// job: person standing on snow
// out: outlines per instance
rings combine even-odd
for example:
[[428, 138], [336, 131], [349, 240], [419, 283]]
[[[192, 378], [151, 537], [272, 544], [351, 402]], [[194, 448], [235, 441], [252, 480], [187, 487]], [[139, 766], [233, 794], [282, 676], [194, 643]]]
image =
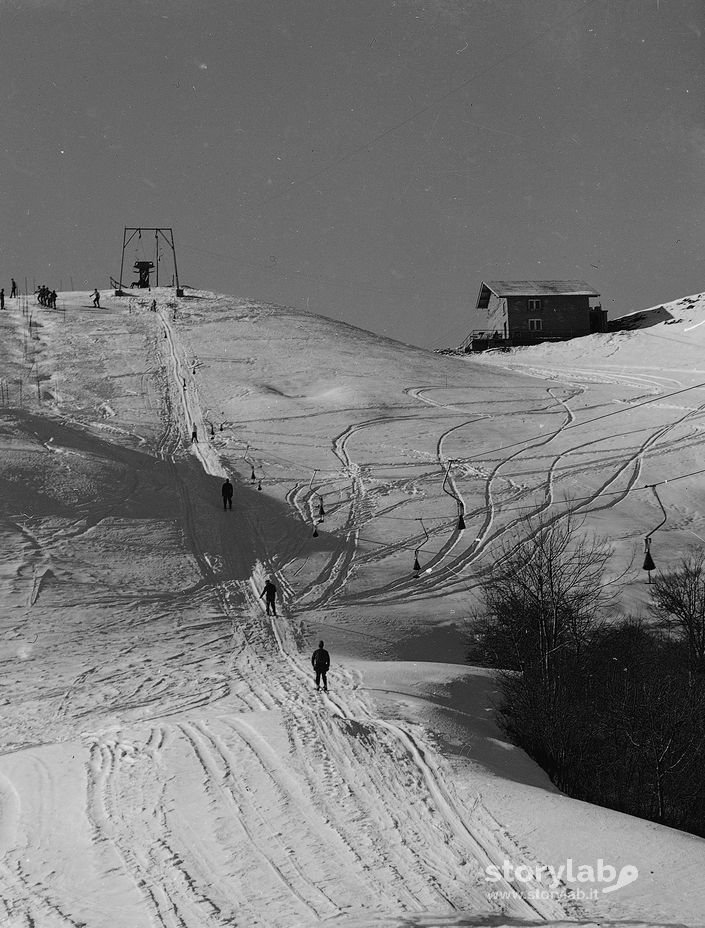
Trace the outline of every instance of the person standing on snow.
[[222, 488], [223, 506], [224, 510], [229, 507], [232, 511], [233, 487], [228, 477], [224, 483], [223, 482]]
[[193, 426], [191, 439], [191, 443], [198, 443], [198, 441], [197, 428], [195, 424]]
[[311, 661], [315, 674], [316, 689], [320, 691], [320, 682], [323, 681], [323, 691], [327, 693], [327, 672], [330, 666], [330, 657], [329, 653], [324, 647], [324, 642], [320, 640], [318, 649], [313, 652]]
[[92, 305], [97, 308], [100, 308], [100, 295], [98, 290], [96, 287], [93, 294], [93, 301]]
[[276, 597], [277, 589], [271, 578], [268, 578], [262, 591], [260, 598], [265, 597], [266, 609], [266, 614], [277, 616], [276, 607]]
[[12, 298], [16, 298], [17, 294], [17, 287], [16, 282], [13, 277], [11, 280], [11, 290], [10, 297]]

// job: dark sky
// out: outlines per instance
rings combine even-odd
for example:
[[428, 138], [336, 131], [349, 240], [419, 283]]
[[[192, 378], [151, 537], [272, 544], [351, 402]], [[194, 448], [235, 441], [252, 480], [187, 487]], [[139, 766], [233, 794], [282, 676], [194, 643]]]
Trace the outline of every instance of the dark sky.
[[[2, 250], [0, 279], [73, 288], [109, 287], [109, 275], [118, 276], [123, 226], [173, 226], [182, 284], [305, 308], [420, 346], [456, 345], [474, 326], [474, 304], [482, 279], [584, 279], [601, 292], [612, 316], [705, 290], [705, 127], [703, 34], [705, 6], [700, 0], [279, 0], [35, 0], [0, 0], [2, 115]], [[154, 257], [154, 239], [146, 236], [132, 244], [125, 261]]]

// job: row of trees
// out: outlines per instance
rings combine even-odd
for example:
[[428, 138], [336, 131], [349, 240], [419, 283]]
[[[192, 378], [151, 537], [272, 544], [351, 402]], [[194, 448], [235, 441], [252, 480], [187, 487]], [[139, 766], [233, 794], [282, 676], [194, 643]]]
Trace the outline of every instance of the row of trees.
[[610, 549], [604, 540], [583, 536], [573, 517], [530, 525], [526, 534], [508, 541], [480, 584], [480, 606], [473, 618], [474, 636], [469, 658], [498, 668], [501, 696], [499, 718], [507, 734], [545, 769], [555, 784], [568, 794], [705, 836], [705, 778], [701, 777], [705, 752], [705, 550], [692, 550], [673, 572], [658, 575], [652, 584], [652, 622], [613, 617], [611, 587], [603, 582]]

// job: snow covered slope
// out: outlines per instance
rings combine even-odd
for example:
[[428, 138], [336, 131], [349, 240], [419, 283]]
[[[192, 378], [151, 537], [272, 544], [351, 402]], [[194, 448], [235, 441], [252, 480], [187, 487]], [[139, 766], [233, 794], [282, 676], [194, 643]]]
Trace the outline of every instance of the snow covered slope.
[[[613, 331], [569, 341], [483, 354], [478, 361], [496, 372], [498, 368], [525, 373], [549, 383], [570, 384], [576, 393], [570, 404], [570, 418], [559, 436], [551, 437], [551, 450], [560, 442], [560, 479], [582, 511], [588, 510], [587, 524], [611, 538], [615, 546], [614, 566], [629, 570], [622, 602], [624, 608], [638, 613], [648, 601], [639, 569], [643, 561], [643, 537], [655, 530], [653, 549], [657, 568], [675, 564], [687, 547], [705, 544], [705, 485], [701, 445], [705, 404], [705, 293], [625, 316], [612, 322]], [[599, 490], [599, 505], [591, 497], [596, 486]], [[668, 514], [665, 523], [659, 498]]]
[[[647, 351], [628, 345], [656, 328], [475, 361], [434, 355], [324, 318], [206, 292], [159, 290], [118, 299], [105, 293], [99, 311], [81, 294], [62, 294], [56, 312], [13, 300], [0, 318], [6, 353], [0, 369], [2, 406], [0, 599], [3, 633], [0, 781], [0, 924], [105, 928], [252, 926], [522, 925], [538, 921], [661, 924], [704, 922], [702, 902], [694, 891], [705, 863], [705, 841], [561, 797], [529, 758], [506, 743], [492, 720], [492, 675], [465, 665], [465, 623], [477, 578], [499, 539], [533, 511], [578, 509], [591, 527], [615, 539], [614, 575], [631, 565], [626, 601], [645, 602], [644, 578], [634, 552], [660, 512], [650, 483], [697, 468], [702, 394], [692, 388], [700, 375], [683, 345]], [[687, 533], [700, 530], [701, 480], [681, 478], [662, 492], [670, 517], [654, 544], [654, 558], [675, 556]], [[329, 695], [313, 690], [309, 655], [322, 637], [332, 654]], [[267, 617], [259, 595], [268, 575], [280, 589], [279, 616]], [[705, 338], [695, 301], [683, 329], [695, 354]], [[236, 486], [233, 510], [224, 513], [219, 490], [226, 474]]]

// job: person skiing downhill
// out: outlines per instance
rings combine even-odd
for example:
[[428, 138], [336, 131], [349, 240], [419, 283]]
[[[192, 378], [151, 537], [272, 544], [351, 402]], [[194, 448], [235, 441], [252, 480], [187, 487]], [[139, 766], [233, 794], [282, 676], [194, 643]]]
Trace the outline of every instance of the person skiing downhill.
[[276, 597], [277, 589], [271, 578], [268, 578], [262, 591], [260, 598], [265, 597], [266, 609], [266, 614], [277, 616], [276, 607]]
[[228, 508], [232, 509], [233, 490], [233, 486], [228, 478], [225, 479], [227, 480], [223, 483], [222, 488], [223, 506], [224, 510]]
[[327, 693], [327, 674], [330, 664], [330, 658], [329, 653], [324, 647], [324, 642], [320, 640], [318, 649], [313, 652], [311, 660], [315, 674], [316, 690], [320, 691], [320, 682], [323, 681], [323, 691]]

